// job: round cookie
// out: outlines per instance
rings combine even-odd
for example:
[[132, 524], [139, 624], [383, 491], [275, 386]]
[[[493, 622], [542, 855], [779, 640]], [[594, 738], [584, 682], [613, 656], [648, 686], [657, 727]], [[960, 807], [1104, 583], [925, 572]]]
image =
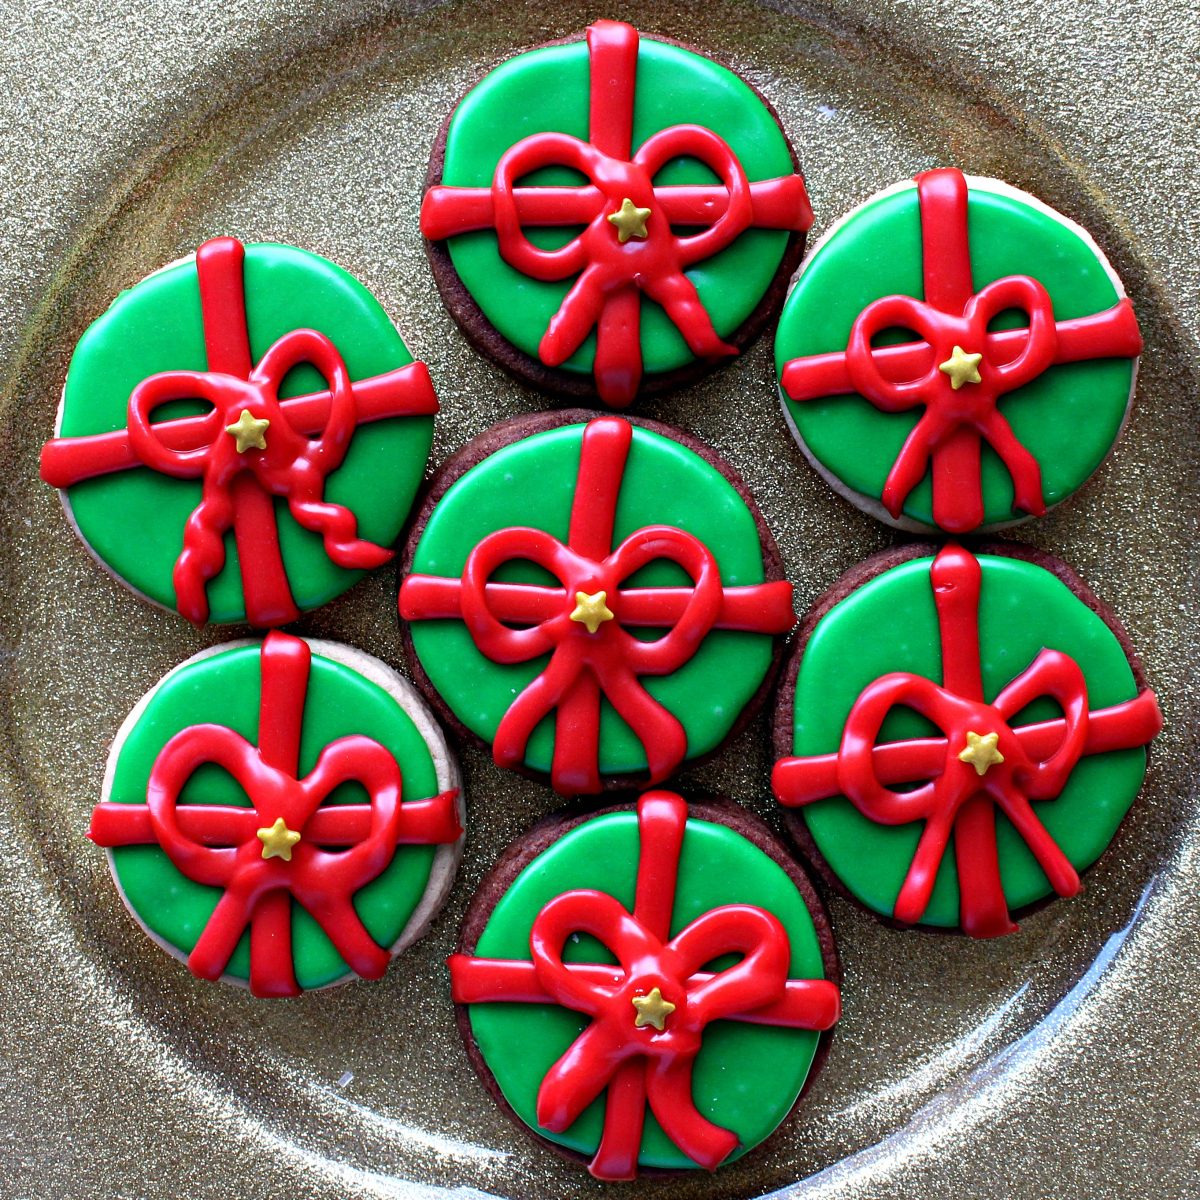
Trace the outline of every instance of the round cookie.
[[684, 761], [708, 755], [742, 727], [764, 698], [793, 617], [792, 595], [772, 539], [743, 483], [710, 449], [679, 431], [657, 424], [572, 410], [504, 422], [477, 438], [443, 466], [409, 537], [399, 601], [414, 676], [438, 709], [461, 732], [491, 746], [498, 765], [543, 775], [563, 794], [593, 793], [639, 780], [662, 781]]
[[773, 788], [795, 837], [812, 862], [839, 891], [889, 922], [989, 937], [1016, 931], [1012, 915], [1080, 890], [1080, 875], [1104, 853], [1141, 788], [1150, 744], [1161, 728], [1162, 716], [1121, 626], [1072, 571], [1054, 558], [1013, 544], [986, 544], [975, 554], [953, 543], [942, 548], [912, 545], [878, 554], [847, 574], [815, 604], [802, 625], [779, 695]]
[[761, 331], [801, 256], [812, 213], [794, 154], [766, 100], [730, 70], [675, 42], [641, 36], [628, 24], [600, 20], [578, 37], [528, 50], [501, 64], [468, 92], [448, 117], [434, 146], [421, 218], [435, 279], [448, 308], [478, 349], [537, 388], [624, 408], [637, 394], [677, 387], [739, 351]]
[[792, 1111], [819, 1070], [840, 1010], [840, 970], [827, 917], [808, 880], [784, 847], [757, 818], [730, 802], [687, 803], [675, 793], [656, 791], [594, 815], [559, 814], [548, 818], [509, 848], [477, 891], [464, 920], [458, 951], [449, 961], [452, 992], [469, 1057], [499, 1105], [537, 1139], [606, 1180], [633, 1179], [640, 1173], [718, 1167], [762, 1143]]
[[187, 964], [195, 976], [248, 986], [257, 997], [292, 996], [354, 978], [380, 978], [392, 958], [422, 936], [450, 890], [462, 848], [464, 813], [458, 770], [441, 732], [411, 685], [378, 659], [340, 644], [273, 632], [262, 643], [242, 640], [203, 651], [174, 669], [135, 706], [114, 741], [88, 837], [107, 849], [112, 876], [129, 911], [155, 942]]
[[965, 176], [950, 168], [929, 171], [877, 194], [836, 223], [809, 255], [793, 283], [777, 330], [776, 359], [785, 414], [805, 455], [835, 490], [868, 513], [899, 528], [967, 533], [1039, 516], [1077, 490], [1108, 456], [1128, 416], [1142, 343], [1133, 309], [1113, 268], [1087, 232], [1031, 196], [996, 180]]
[[195, 622], [247, 622], [260, 628], [283, 624], [343, 593], [367, 570], [387, 561], [425, 472], [437, 403], [426, 366], [414, 362], [386, 312], [357, 280], [324, 258], [293, 247], [214, 238], [193, 256], [160, 270], [121, 294], [81, 337], [70, 362], [54, 437], [42, 450], [41, 477], [59, 490], [69, 520], [96, 561], [134, 592]]

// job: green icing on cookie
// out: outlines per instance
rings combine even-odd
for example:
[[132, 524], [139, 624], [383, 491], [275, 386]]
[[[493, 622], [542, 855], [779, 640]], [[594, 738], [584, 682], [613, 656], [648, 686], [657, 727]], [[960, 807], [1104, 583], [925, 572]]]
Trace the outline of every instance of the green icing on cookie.
[[[207, 369], [195, 262], [190, 260], [165, 268], [126, 291], [86, 330], [72, 357], [65, 388], [60, 437], [75, 437], [125, 428], [130, 394], [140, 381], [160, 371]], [[331, 338], [355, 381], [402, 367], [413, 361], [390, 318], [366, 289], [348, 273], [321, 257], [287, 245], [247, 245], [244, 278], [251, 351], [256, 362], [283, 333], [311, 327]], [[172, 573], [182, 546], [184, 524], [201, 499], [201, 484], [137, 468], [87, 480], [69, 487], [70, 509], [84, 539], [105, 565], [134, 588], [169, 608], [176, 607]], [[398, 536], [424, 472], [432, 440], [433, 417], [419, 415], [359, 425], [342, 466], [328, 478], [325, 499], [349, 508], [357, 516], [359, 537], [386, 547]], [[363, 573], [338, 567], [326, 555], [320, 536], [298, 526], [279, 498], [275, 508], [283, 559], [294, 598], [302, 610], [319, 607], [350, 587]], [[225, 537], [227, 563], [208, 588], [212, 622], [231, 622], [245, 619], [236, 543], [231, 530]], [[302, 364], [289, 373], [279, 394], [286, 398], [323, 390], [327, 386], [314, 368]], [[184, 415], [186, 404], [162, 415]]]
[[[260, 646], [255, 644], [224, 651], [177, 669], [164, 679], [122, 744], [113, 774], [110, 801], [144, 805], [154, 760], [169, 739], [187, 726], [209, 722], [229, 727], [255, 745], [258, 741], [260, 690]], [[299, 762], [301, 778], [312, 770], [323, 747], [341, 737], [358, 733], [377, 741], [392, 753], [403, 771], [403, 802], [426, 798], [438, 793], [436, 770], [428, 746], [410, 718], [382, 688], [344, 665], [314, 653], [311, 662]], [[115, 847], [111, 852], [115, 875], [128, 903], [151, 932], [185, 956], [190, 953], [223, 892], [187, 879], [157, 845]], [[354, 907], [374, 941], [385, 948], [396, 943], [428, 886], [436, 846], [400, 845], [386, 871], [354, 895]], [[292, 936], [296, 978], [301, 988], [315, 988], [346, 978], [350, 970], [314, 919], [298, 905], [292, 904]], [[249, 806], [249, 797], [229, 774], [210, 763], [195, 771], [181, 792], [179, 802]], [[226, 971], [230, 977], [248, 981], [250, 930], [245, 931]], [[357, 784], [342, 784], [325, 803], [366, 803], [366, 792]]]
[[[738, 1134], [741, 1144], [733, 1159], [764, 1140], [781, 1122], [797, 1099], [811, 1066], [820, 1035], [807, 1031], [721, 1020], [708, 1027], [695, 1065], [692, 1093], [701, 1114]], [[474, 953], [479, 957], [530, 960], [529, 935], [535, 916], [550, 899], [568, 890], [593, 888], [610, 894], [629, 909], [633, 908], [639, 848], [636, 814], [626, 811], [594, 819], [570, 831], [524, 869], [495, 906]], [[689, 819], [682, 850], [671, 934], [675, 935], [704, 912], [724, 904], [745, 903], [765, 908], [781, 920], [791, 941], [790, 978], [823, 978], [824, 972], [820, 944], [804, 901], [782, 868], [755, 845], [724, 825]], [[586, 1016], [552, 1005], [489, 1003], [469, 1006], [471, 1028], [489, 1069], [518, 1116], [541, 1135], [589, 1156], [599, 1145], [604, 1113], [603, 1093], [563, 1134], [551, 1134], [536, 1125], [536, 1095], [543, 1076], [588, 1023]], [[648, 1109], [639, 1162], [642, 1167], [674, 1169], [696, 1166], [667, 1137]], [[615, 962], [594, 938], [582, 936], [567, 942], [565, 962]]]
[[[806, 644], [795, 687], [794, 754], [805, 756], [837, 752], [849, 711], [864, 687], [888, 672], [909, 672], [942, 682], [939, 628], [929, 574], [931, 559], [921, 558], [890, 569], [850, 594], [821, 619]], [[984, 694], [989, 702], [1046, 647], [1071, 655], [1084, 672], [1091, 710], [1133, 699], [1138, 689], [1123, 648], [1108, 626], [1051, 573], [1033, 564], [1005, 557], [981, 555], [982, 583], [979, 618]], [[800, 810], [821, 855], [854, 896], [878, 913], [891, 916], [924, 823], [888, 827], [872, 822], [841, 795], [812, 803]], [[1147, 761], [1146, 750], [1135, 748], [1082, 757], [1058, 799], [1033, 803], [1034, 812], [1077, 870], [1083, 871], [1103, 853], [1140, 790]], [[1053, 890], [1029, 849], [1003, 813], [996, 814], [1001, 879], [1010, 911], [1050, 896]], [[944, 856], [923, 924], [955, 928], [959, 922], [959, 888], [952, 849]], [[927, 736], [938, 732], [911, 710], [893, 710], [882, 727], [880, 742]], [[1062, 716], [1055, 703], [1043, 697], [1012, 721], [1015, 726]]]
[[[414, 573], [457, 578], [473, 548], [490, 532], [512, 526], [540, 527], [564, 542], [567, 538], [584, 425], [573, 425], [538, 433], [503, 448], [461, 476], [438, 502], [421, 537], [412, 567]], [[762, 550], [753, 516], [731, 483], [693, 451], [661, 435], [635, 426], [616, 512], [614, 543], [650, 524], [672, 525], [696, 536], [716, 558], [725, 587], [763, 582]], [[640, 678], [645, 689], [680, 720], [687, 734], [689, 758], [701, 756], [719, 746], [764, 679], [774, 654], [771, 636], [713, 629], [690, 661], [672, 675]], [[487, 742], [514, 699], [545, 667], [549, 656], [514, 665], [495, 664], [478, 650], [461, 619], [413, 621], [411, 629], [415, 650], [431, 682], [462, 723]], [[601, 707], [599, 753], [601, 774], [618, 775], [644, 771], [648, 763], [640, 741], [606, 700]], [[529, 743], [526, 764], [533, 769], [549, 773], [553, 756], [554, 714], [542, 720]], [[629, 579], [627, 586], [678, 586], [690, 583], [686, 574], [674, 564], [656, 561]], [[552, 584], [553, 580], [532, 564], [510, 563], [493, 576], [498, 581]], [[661, 631], [637, 631], [648, 639], [661, 636]]]
[[[776, 339], [777, 370], [796, 358], [845, 350], [855, 318], [875, 299], [894, 294], [923, 298], [921, 226], [916, 185], [878, 197], [853, 212], [816, 250], [804, 266], [785, 305]], [[1056, 365], [1027, 385], [1000, 398], [999, 409], [1040, 464], [1045, 502], [1053, 506], [1079, 488], [1109, 453], [1124, 420], [1133, 378], [1133, 360], [1117, 358]], [[1025, 274], [1039, 280], [1051, 296], [1055, 318], [1060, 321], [1105, 311], [1121, 298], [1093, 247], [1063, 221], [1008, 194], [989, 191], [972, 182], [968, 202], [968, 225], [974, 290], [1006, 276]], [[889, 471], [923, 409], [885, 415], [859, 395], [842, 395], [796, 402], [783, 395], [785, 406], [808, 450], [826, 470], [857, 495], [879, 501]], [[985, 525], [1013, 520], [1013, 485], [1008, 471], [993, 450], [983, 445], [982, 472]], [[928, 471], [902, 509], [907, 517], [932, 526], [932, 483]], [[1020, 327], [1023, 319], [1010, 311], [994, 320], [992, 329]], [[912, 340], [899, 334], [888, 341]]]
[[[525, 52], [496, 68], [458, 104], [447, 132], [442, 184], [464, 187], [489, 187], [502, 153], [530, 134], [556, 130], [587, 141], [589, 77], [588, 47], [583, 41]], [[693, 123], [713, 130], [731, 146], [751, 181], [791, 175], [795, 170], [785, 138], [771, 113], [748, 85], [724, 67], [684, 49], [642, 37], [639, 44], [633, 130], [633, 150], [663, 128]], [[484, 315], [507, 340], [536, 360], [542, 335], [573, 282], [546, 283], [524, 276], [501, 259], [495, 232], [485, 230], [454, 236], [447, 242], [455, 270]], [[727, 338], [749, 317], [765, 295], [782, 260], [790, 235], [781, 231], [749, 228], [721, 253], [686, 269], [719, 335]], [[676, 327], [656, 303], [642, 297], [641, 338], [645, 371], [667, 373], [695, 360]], [[715, 183], [717, 177], [698, 161], [680, 158], [670, 161], [655, 178], [656, 185]], [[579, 185], [582, 177], [567, 168], [546, 168], [522, 181], [529, 185]], [[529, 227], [525, 234], [539, 248], [562, 246], [578, 230]], [[596, 342], [595, 331], [562, 367], [587, 376], [593, 369]]]

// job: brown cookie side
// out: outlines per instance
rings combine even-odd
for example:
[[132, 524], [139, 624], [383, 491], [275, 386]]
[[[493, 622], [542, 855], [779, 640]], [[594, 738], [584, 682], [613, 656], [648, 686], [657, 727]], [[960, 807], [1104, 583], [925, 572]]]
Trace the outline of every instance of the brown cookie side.
[[[515, 346], [490, 322], [459, 277], [445, 241], [423, 239], [434, 282], [444, 304], [474, 349], [537, 390], [575, 402], [596, 403], [599, 397], [592, 376], [548, 366]], [[742, 351], [759, 337], [781, 307], [791, 280], [803, 257], [808, 231], [790, 232], [782, 259], [761, 299], [744, 321], [724, 340]], [[696, 359], [672, 371], [645, 376], [638, 388], [638, 396], [651, 396], [686, 386], [730, 362], [730, 356], [716, 359]], [[725, 67], [750, 89], [771, 116], [785, 141], [794, 173], [802, 176], [799, 159], [775, 108], [756, 87], [719, 59], [689, 44], [659, 35], [645, 35], [654, 41], [684, 49]], [[481, 73], [442, 121], [433, 145], [425, 182], [425, 191], [441, 182], [444, 172], [446, 141], [451, 122], [461, 102], [491, 71]], [[580, 42], [586, 38], [586, 30], [527, 48], [517, 53]]]
[[[782, 671], [773, 720], [772, 736], [775, 761], [792, 756], [796, 679], [808, 640], [823, 617], [848, 595], [881, 574], [914, 558], [935, 556], [942, 546], [934, 542], [912, 542], [885, 549], [856, 564], [814, 601], [795, 634], [788, 659]], [[1050, 572], [1105, 623], [1123, 649], [1140, 694], [1149, 688], [1143, 665], [1124, 628], [1111, 607], [1098, 598], [1082, 578], [1062, 560], [1030, 546], [1011, 541], [962, 539], [961, 543], [974, 554], [996, 555], [1032, 563]], [[880, 914], [853, 895], [820, 852], [808, 828], [802, 808], [784, 808], [784, 825], [805, 861], [829, 889], [889, 928], [939, 935], [965, 936], [961, 928], [905, 924]], [[1061, 897], [1053, 893], [1037, 901], [1009, 912], [1015, 922], [1033, 914]], [[1128, 812], [1099, 858], [1079, 875], [1083, 877], [1117, 847], [1128, 822]], [[1145, 747], [1149, 764], [1151, 745]]]
[[[713, 448], [679, 428], [644, 418], [572, 408], [523, 415], [495, 424], [462, 447], [442, 464], [428, 485], [401, 556], [401, 581], [411, 573], [416, 550], [436, 505], [458, 479], [498, 450], [537, 433], [612, 415], [689, 448], [713, 468], [734, 488], [751, 513], [758, 535], [763, 564], [764, 582], [780, 582], [786, 579], [779, 549], [752, 494], [736, 471]], [[492, 745], [462, 724], [434, 687], [416, 653], [409, 622], [400, 619], [400, 638], [412, 678], [442, 721], [460, 738], [485, 748]], [[684, 760], [689, 766], [709, 760], [747, 728], [773, 691], [787, 641], [786, 634], [773, 637], [772, 659], [764, 678], [721, 743], [705, 754]], [[643, 774], [604, 777], [604, 793], [646, 786]], [[522, 765], [511, 769], [529, 778], [546, 783], [547, 775]]]
[[[570, 831], [590, 820], [613, 813], [636, 811], [636, 800], [628, 800], [589, 812], [577, 803], [542, 818], [503, 851], [495, 865], [481, 881], [464, 916], [455, 953], [473, 955], [494, 908], [523, 869]], [[688, 803], [689, 818], [725, 825], [746, 838], [780, 866], [797, 888], [811, 917], [820, 947], [825, 977], [841, 987], [843, 974], [828, 914], [814, 886], [790, 849], [762, 820], [728, 798], [706, 797]], [[455, 1002], [456, 1023], [468, 1057], [484, 1087], [503, 1112], [528, 1138], [564, 1159], [586, 1167], [591, 1157], [557, 1144], [526, 1124], [504, 1097], [475, 1040], [470, 1023], [469, 1006]], [[754, 1152], [769, 1144], [793, 1120], [827, 1059], [834, 1032], [834, 1028], [820, 1034], [817, 1050], [800, 1094], [775, 1131], [749, 1152]], [[668, 1177], [686, 1172], [639, 1167], [638, 1178]]]

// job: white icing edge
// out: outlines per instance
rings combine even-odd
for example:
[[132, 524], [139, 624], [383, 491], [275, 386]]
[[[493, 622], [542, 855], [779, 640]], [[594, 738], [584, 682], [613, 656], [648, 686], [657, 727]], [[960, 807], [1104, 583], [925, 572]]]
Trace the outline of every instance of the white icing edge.
[[[355, 671], [384, 690], [411, 719], [429, 751], [434, 764], [438, 793], [457, 788], [456, 812], [464, 832], [454, 843], [437, 845], [426, 889], [401, 933], [388, 950], [393, 959], [422, 937], [449, 895], [462, 856], [465, 839], [466, 809], [460, 769], [434, 716], [413, 685], [377, 657], [344, 644], [323, 639], [303, 638], [314, 654], [336, 662]], [[259, 639], [241, 638], [204, 649], [173, 668], [136, 703], [121, 725], [110, 748], [101, 788], [101, 802], [110, 802], [118, 758], [127, 739], [162, 686], [177, 673], [209, 657], [247, 646], [261, 646]], [[113, 848], [105, 848], [110, 873], [123, 904], [142, 931], [171, 956], [186, 965], [188, 955], [149, 928], [134, 907], [122, 887], [116, 871]], [[325, 990], [358, 978], [350, 968], [344, 974], [316, 988], [302, 989], [305, 993]], [[249, 981], [223, 973], [219, 981], [248, 990]]]
[[[801, 434], [790, 411], [788, 395], [777, 380], [776, 389], [786, 424], [806, 460], [835, 493], [869, 515], [889, 526], [905, 532], [921, 534], [944, 534], [940, 526], [928, 524], [902, 514], [894, 518], [878, 498], [856, 491], [820, 462]], [[1079, 237], [1095, 255], [1102, 269], [1113, 285], [1119, 300], [1128, 298], [1123, 283], [1105, 253], [1087, 230], [1030, 193], [997, 179], [964, 174], [968, 189], [1003, 195], [1028, 205]], [[785, 304], [804, 272], [824, 246], [849, 220], [867, 206], [888, 196], [917, 187], [912, 179], [901, 181], [874, 193], [839, 217], [819, 238], [789, 282]], [[1114, 450], [1130, 419], [1141, 356], [1133, 356], [1130, 387], [1122, 418], [1108, 451], [1090, 474], [1062, 499], [1047, 507], [1047, 513], [1075, 495], [1102, 467]], [[1010, 519], [979, 526], [970, 533], [981, 534], [1009, 529], [1033, 519], [1033, 514], [1023, 514]]]

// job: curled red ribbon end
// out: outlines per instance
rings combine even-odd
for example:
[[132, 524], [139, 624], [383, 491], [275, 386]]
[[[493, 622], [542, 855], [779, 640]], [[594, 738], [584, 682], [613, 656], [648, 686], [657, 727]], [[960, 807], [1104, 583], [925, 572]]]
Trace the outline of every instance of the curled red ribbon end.
[[[748, 228], [762, 227], [804, 231], [813, 219], [802, 179], [797, 175], [751, 184], [731, 147], [713, 131], [696, 125], [675, 125], [653, 135], [633, 154], [631, 148], [639, 37], [632, 25], [601, 20], [588, 28], [590, 142], [557, 132], [541, 132], [518, 141], [499, 159], [490, 190], [440, 186], [429, 189], [422, 204], [421, 227], [425, 237], [436, 241], [475, 229], [494, 227], [503, 260], [529, 278], [550, 282], [576, 277], [539, 344], [539, 359], [557, 368], [579, 349], [593, 328], [598, 332], [594, 375], [600, 398], [613, 407], [626, 407], [635, 397], [642, 378], [640, 319], [642, 294], [661, 305], [698, 359], [735, 355], [738, 349], [720, 338], [685, 268], [721, 252]], [[668, 162], [681, 157], [701, 162], [721, 180], [718, 186], [658, 186], [653, 180]], [[585, 187], [520, 188], [517, 181], [547, 166], [567, 166], [587, 177]], [[553, 252], [536, 247], [523, 233], [523, 223], [557, 226], [580, 223], [584, 231]], [[609, 219], [627, 205], [650, 212], [642, 231], [621, 241]], [[674, 226], [705, 225], [703, 232], [680, 236]]]
[[[260, 650], [262, 682], [259, 746], [253, 746], [233, 730], [216, 724], [191, 725], [173, 736], [161, 750], [151, 771], [145, 806], [110, 802], [96, 806], [88, 836], [101, 847], [157, 843], [186, 878], [224, 891], [187, 961], [195, 976], [212, 980], [222, 977], [245, 929], [250, 928], [250, 989], [258, 997], [297, 996], [301, 991], [294, 974], [291, 940], [291, 900], [309, 912], [353, 971], [364, 978], [380, 978], [391, 956], [371, 938], [353, 906], [353, 895], [388, 868], [398, 844], [450, 844], [462, 836], [455, 789], [424, 801], [401, 803], [402, 777], [396, 758], [381, 744], [360, 734], [340, 738], [323, 749], [312, 772], [300, 780], [298, 762], [311, 652], [304, 640], [272, 631]], [[214, 805], [179, 805], [179, 796], [191, 775], [206, 763], [221, 767], [236, 780], [251, 800], [251, 809]], [[268, 856], [261, 833], [281, 820], [288, 833], [300, 835], [285, 855]], [[369, 803], [321, 808], [330, 794], [347, 781], [362, 785]]]
[[[1130, 301], [1125, 298], [1104, 313], [1057, 323], [1046, 288], [1030, 276], [1008, 276], [973, 291], [967, 217], [967, 183], [961, 171], [947, 167], [916, 176], [922, 233], [924, 300], [894, 294], [872, 302], [858, 315], [851, 329], [846, 352], [793, 359], [783, 369], [780, 386], [794, 402], [856, 392], [885, 414], [924, 409], [887, 476], [880, 500], [893, 518], [899, 518], [909, 495], [932, 466], [934, 524], [951, 533], [964, 534], [980, 526], [984, 518], [980, 464], [980, 447], [985, 441], [1001, 459], [1013, 480], [1015, 508], [1037, 516], [1046, 511], [1039, 463], [1019, 440], [998, 407], [1000, 398], [1037, 378], [1053, 365], [1099, 358], [1137, 356], [1143, 344]], [[981, 355], [977, 380], [956, 386], [942, 367], [954, 357], [956, 348]], [[1007, 309], [1027, 315], [1027, 328], [989, 333], [989, 322]], [[872, 338], [892, 327], [914, 331], [918, 341], [876, 349]]]
[[[983, 699], [978, 632], [978, 609], [982, 574], [977, 558], [953, 543], [940, 551], [930, 571], [942, 642], [943, 686], [908, 672], [884, 675], [867, 686], [851, 708], [837, 754], [779, 760], [773, 771], [772, 786], [779, 803], [795, 808], [829, 796], [843, 794], [869, 819], [888, 826], [924, 821], [922, 836], [894, 907], [896, 921], [918, 923], [926, 911], [940, 865], [953, 833], [964, 932], [981, 938], [1014, 932], [1001, 883], [995, 836], [995, 809], [1004, 813], [1029, 847], [1057, 895], [1070, 897], [1080, 889], [1079, 875], [1038, 818], [1030, 802], [1054, 799], [1061, 793], [1081, 756], [1147, 744], [1161, 729], [1162, 717], [1153, 693], [1145, 690], [1132, 700], [1100, 711], [1090, 711], [1083, 672], [1070, 656], [1047, 648], [990, 703]], [[876, 741], [886, 716], [898, 705], [913, 710], [937, 726], [943, 736], [880, 744]], [[1040, 696], [1052, 698], [1063, 711], [1063, 718], [1014, 728], [1009, 721]], [[991, 738], [979, 768], [973, 760], [974, 743]], [[897, 792], [889, 784], [920, 783], [914, 790]]]
[[[690, 660], [712, 628], [734, 628], [769, 634], [786, 633], [794, 621], [791, 587], [786, 580], [725, 590], [712, 553], [693, 535], [669, 526], [644, 526], [612, 548], [616, 507], [633, 432], [627, 420], [607, 416], [586, 424], [567, 543], [541, 530], [516, 526], [489, 534], [470, 551], [460, 581], [414, 574], [404, 579], [399, 596], [400, 616], [409, 621], [460, 616], [483, 655], [500, 664], [525, 662], [549, 653], [547, 667], [517, 696], [502, 719], [492, 742], [495, 761], [504, 768], [521, 766], [534, 728], [553, 710], [556, 714], [552, 785], [562, 794], [595, 793], [603, 788], [599, 763], [600, 699], [605, 697], [644, 745], [651, 784], [667, 778], [687, 754], [687, 737], [679, 720], [645, 690], [640, 677], [672, 674]], [[625, 581], [649, 562], [673, 561], [692, 578], [691, 588], [621, 588]], [[561, 587], [495, 584], [489, 581], [505, 562], [528, 560], [548, 570]], [[604, 592], [611, 616], [593, 630], [573, 616], [579, 594], [591, 596]], [[649, 642], [636, 638], [626, 626], [665, 628], [664, 636]]]
[[[339, 351], [327, 337], [311, 328], [291, 331], [275, 342], [255, 365], [250, 351], [243, 277], [244, 247], [232, 237], [205, 242], [195, 254], [208, 371], [163, 371], [141, 381], [130, 395], [126, 429], [111, 433], [51, 440], [42, 448], [42, 480], [61, 489], [93, 477], [140, 466], [176, 478], [202, 480], [202, 500], [187, 521], [173, 577], [179, 613], [198, 625], [208, 621], [207, 584], [225, 568], [225, 532], [234, 530], [248, 622], [261, 627], [287, 623], [299, 617], [281, 556], [273, 497], [280, 497], [299, 526], [320, 536], [329, 559], [345, 569], [372, 569], [391, 559], [392, 551], [359, 538], [353, 512], [324, 498], [325, 481], [343, 462], [358, 423], [438, 411], [427, 369], [419, 363], [358, 383], [351, 381]], [[289, 400], [279, 398], [279, 389], [290, 370], [301, 363], [315, 367], [329, 386], [327, 392]], [[204, 416], [162, 421], [152, 420], [159, 407], [180, 399], [200, 399], [213, 406]], [[245, 446], [231, 432], [247, 416], [263, 428], [262, 444]]]
[[[567, 1130], [599, 1093], [607, 1091], [603, 1137], [588, 1170], [600, 1180], [635, 1179], [647, 1103], [666, 1134], [694, 1163], [715, 1170], [739, 1144], [735, 1134], [710, 1122], [698, 1111], [692, 1096], [692, 1071], [707, 1025], [716, 1020], [736, 1020], [824, 1031], [840, 1018], [840, 990], [829, 980], [789, 980], [790, 940], [780, 921], [764, 909], [738, 903], [707, 911], [671, 938], [679, 858], [687, 819], [687, 804], [674, 792], [645, 792], [636, 806], [641, 847], [633, 912], [605, 893], [581, 889], [551, 899], [534, 920], [530, 938], [531, 961], [488, 960], [459, 954], [449, 958], [453, 1000], [461, 1004], [492, 1002], [556, 1003], [592, 1018], [588, 1026], [544, 1077], [537, 1098], [537, 1122], [551, 1133]], [[619, 959], [619, 966], [565, 963], [561, 953], [568, 937], [589, 932]], [[640, 1001], [656, 992], [666, 1009], [657, 1023], [638, 1023]], [[707, 963], [729, 952], [742, 956], [734, 966], [715, 973], [700, 970]]]

